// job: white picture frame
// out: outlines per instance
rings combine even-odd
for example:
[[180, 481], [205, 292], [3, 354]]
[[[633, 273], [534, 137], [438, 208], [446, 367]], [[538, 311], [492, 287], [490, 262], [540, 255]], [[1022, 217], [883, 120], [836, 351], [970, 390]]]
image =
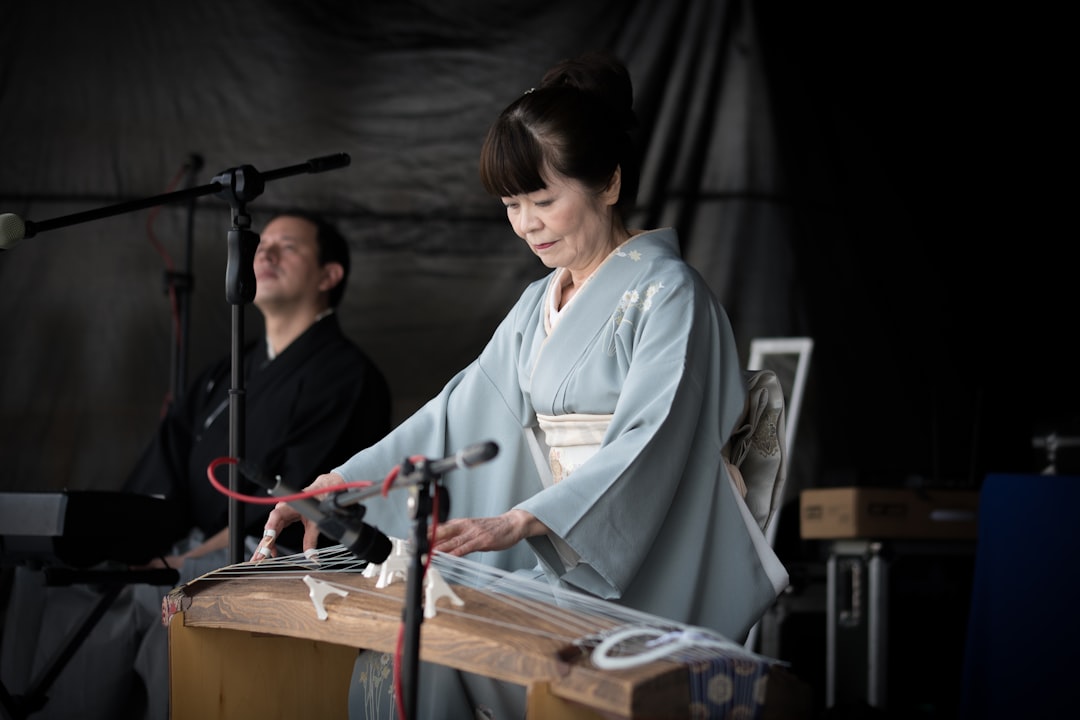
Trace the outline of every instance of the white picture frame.
[[806, 383], [809, 364], [813, 348], [813, 339], [808, 337], [776, 337], [772, 338], [754, 338], [751, 342], [747, 370], [771, 369], [776, 375], [784, 394], [786, 426], [785, 443], [785, 452], [789, 458], [794, 448], [797, 426]]

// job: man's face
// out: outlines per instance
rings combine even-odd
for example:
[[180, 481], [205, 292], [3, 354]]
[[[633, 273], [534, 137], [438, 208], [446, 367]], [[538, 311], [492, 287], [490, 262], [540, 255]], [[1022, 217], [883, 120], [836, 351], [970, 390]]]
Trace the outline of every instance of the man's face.
[[272, 220], [262, 231], [254, 260], [256, 283], [255, 304], [265, 312], [273, 307], [282, 308], [303, 304], [317, 302], [321, 292], [328, 289], [328, 281], [319, 262], [319, 252], [316, 226], [308, 220], [295, 217], [280, 217]]

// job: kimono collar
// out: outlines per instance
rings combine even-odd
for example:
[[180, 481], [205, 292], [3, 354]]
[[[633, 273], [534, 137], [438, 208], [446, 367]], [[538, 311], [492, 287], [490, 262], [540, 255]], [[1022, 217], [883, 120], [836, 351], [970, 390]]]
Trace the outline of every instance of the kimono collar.
[[[274, 350], [268, 337], [266, 338], [265, 345], [267, 361], [273, 361], [278, 354]], [[313, 325], [328, 316], [334, 313], [334, 308], [328, 307], [316, 315], [312, 324]]]

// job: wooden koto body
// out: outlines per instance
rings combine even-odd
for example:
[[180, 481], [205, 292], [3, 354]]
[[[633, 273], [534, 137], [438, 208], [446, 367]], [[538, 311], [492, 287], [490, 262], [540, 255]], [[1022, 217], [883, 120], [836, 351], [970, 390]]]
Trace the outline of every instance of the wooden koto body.
[[[207, 693], [206, 678], [201, 676], [195, 688], [184, 685], [184, 674], [202, 675], [197, 666], [207, 667], [208, 644], [219, 644], [199, 631], [226, 630], [334, 644], [347, 649], [311, 648], [317, 665], [347, 660], [345, 669], [327, 669], [329, 684], [345, 683], [340, 708], [342, 718], [347, 704], [347, 686], [358, 647], [394, 654], [401, 622], [405, 583], [375, 589], [376, 580], [357, 573], [348, 575], [349, 596], [328, 595], [324, 602], [328, 619], [319, 621], [308, 587], [300, 578], [253, 577], [241, 580], [200, 579], [182, 588], [181, 612], [170, 619], [170, 655], [174, 720], [190, 717], [208, 718], [206, 706], [191, 695]], [[450, 602], [441, 599], [436, 617], [425, 619], [421, 627], [420, 659], [532, 688], [547, 684], [552, 695], [613, 717], [672, 718], [672, 708], [687, 707], [689, 694], [684, 667], [668, 660], [616, 671], [596, 669], [583, 655], [573, 662], [561, 662], [558, 654], [568, 646], [566, 627], [540, 618], [497, 596], [462, 586], [453, 586], [468, 611], [450, 612]], [[295, 654], [309, 643], [281, 643], [282, 654], [273, 654], [272, 643], [248, 640], [256, 659], [232, 658], [240, 681], [249, 676], [253, 694], [270, 694], [275, 709], [261, 717], [297, 717], [312, 712], [306, 705], [298, 715], [283, 711], [275, 696], [279, 688], [298, 686], [305, 661]], [[312, 577], [339, 586], [344, 579], [340, 573], [312, 573]], [[238, 638], [228, 637], [220, 643], [242, 649]], [[185, 657], [185, 651], [201, 649], [199, 657]], [[533, 628], [533, 633], [514, 630], [518, 626]], [[214, 706], [221, 699], [212, 693]]]
[[[261, 572], [256, 564], [244, 563], [202, 577], [172, 592], [166, 600], [166, 619], [169, 625], [172, 720], [298, 717], [347, 718], [348, 688], [358, 648], [395, 654], [402, 623], [405, 581], [377, 588], [377, 579], [358, 572]], [[590, 660], [588, 652], [566, 653], [587, 632], [604, 632], [627, 621], [456, 584], [451, 589], [463, 603], [459, 607], [446, 598], [437, 599], [435, 616], [425, 618], [420, 629], [420, 659], [528, 688], [528, 720], [606, 718], [691, 718], [688, 670], [682, 662], [663, 659], [621, 669], [600, 669]], [[771, 701], [791, 677], [771, 666], [765, 688]], [[316, 603], [309, 583], [332, 588]], [[772, 710], [788, 704], [774, 701]], [[423, 666], [417, 681], [424, 683]]]

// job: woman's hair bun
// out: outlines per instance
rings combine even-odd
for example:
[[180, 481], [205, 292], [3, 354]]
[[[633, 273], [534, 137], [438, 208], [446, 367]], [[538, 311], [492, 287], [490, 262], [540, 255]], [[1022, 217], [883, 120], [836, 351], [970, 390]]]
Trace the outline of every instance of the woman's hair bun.
[[612, 54], [602, 51], [593, 51], [559, 62], [547, 71], [541, 81], [541, 87], [545, 88], [561, 86], [573, 87], [592, 96], [594, 102], [602, 104], [614, 118], [618, 118], [626, 130], [634, 129], [637, 123], [633, 107], [633, 95], [632, 82], [628, 71], [624, 64]]

